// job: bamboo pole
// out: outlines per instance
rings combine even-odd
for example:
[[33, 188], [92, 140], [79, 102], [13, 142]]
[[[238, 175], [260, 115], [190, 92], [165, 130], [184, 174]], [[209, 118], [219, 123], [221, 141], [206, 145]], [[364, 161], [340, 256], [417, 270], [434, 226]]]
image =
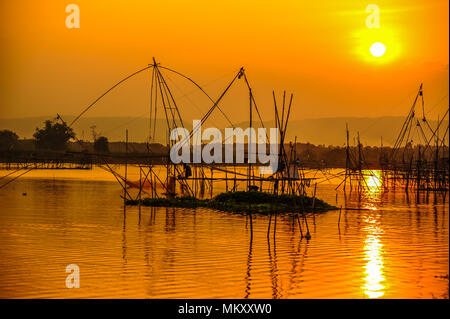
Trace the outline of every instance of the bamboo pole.
[[126, 203], [127, 185], [127, 172], [128, 154], [128, 129], [126, 129], [126, 135], [125, 150], [126, 154], [125, 159], [125, 174], [124, 179], [125, 177], [124, 186], [124, 213], [126, 210]]
[[341, 214], [342, 208], [342, 204], [339, 211], [338, 226], [339, 227], [340, 226]]
[[312, 209], [313, 214], [314, 212], [315, 207], [316, 191], [317, 187], [317, 183], [315, 183], [313, 196]]
[[141, 209], [141, 203], [142, 197], [141, 199], [142, 190], [143, 186], [142, 188], [142, 170], [140, 166], [139, 168], [139, 215], [140, 217]]

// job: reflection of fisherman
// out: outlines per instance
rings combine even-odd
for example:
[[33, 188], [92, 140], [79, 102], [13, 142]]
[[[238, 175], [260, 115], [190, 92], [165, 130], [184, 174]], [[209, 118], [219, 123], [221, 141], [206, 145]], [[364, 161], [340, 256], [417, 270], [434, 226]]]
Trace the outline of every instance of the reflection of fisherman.
[[185, 178], [188, 178], [192, 175], [192, 171], [190, 166], [185, 163], [183, 163], [183, 165], [185, 172]]

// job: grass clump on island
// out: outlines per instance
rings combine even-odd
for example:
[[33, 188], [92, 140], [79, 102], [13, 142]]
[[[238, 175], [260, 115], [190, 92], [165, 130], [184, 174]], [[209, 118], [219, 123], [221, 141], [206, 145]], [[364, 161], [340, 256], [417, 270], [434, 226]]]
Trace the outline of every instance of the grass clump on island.
[[[272, 213], [285, 213], [301, 211], [303, 206], [306, 212], [312, 212], [313, 198], [308, 196], [290, 195], [283, 194], [279, 195], [255, 191], [240, 191], [238, 192], [226, 192], [218, 195], [211, 199], [201, 199], [186, 196], [182, 197], [166, 198], [146, 198], [141, 200], [141, 205], [145, 206], [162, 207], [196, 208], [201, 207], [210, 208], [230, 212], [252, 212], [265, 214]], [[316, 198], [314, 202], [314, 212], [324, 212], [338, 209], [334, 206], [330, 205], [323, 201]], [[138, 205], [140, 200], [127, 200], [126, 205]]]

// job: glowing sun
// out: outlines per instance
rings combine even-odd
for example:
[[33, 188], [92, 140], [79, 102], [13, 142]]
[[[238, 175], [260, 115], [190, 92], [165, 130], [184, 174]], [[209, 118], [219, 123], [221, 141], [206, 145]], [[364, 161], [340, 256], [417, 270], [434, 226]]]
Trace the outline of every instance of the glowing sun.
[[376, 42], [371, 45], [370, 50], [371, 54], [375, 57], [380, 57], [384, 55], [386, 51], [386, 46], [383, 44], [379, 42]]

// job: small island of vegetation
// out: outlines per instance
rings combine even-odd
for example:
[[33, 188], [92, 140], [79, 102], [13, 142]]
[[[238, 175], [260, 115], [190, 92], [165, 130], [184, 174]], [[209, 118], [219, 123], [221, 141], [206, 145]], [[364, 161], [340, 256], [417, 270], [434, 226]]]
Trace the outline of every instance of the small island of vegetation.
[[[337, 209], [337, 207], [330, 205], [319, 199], [311, 197], [298, 195], [288, 195], [284, 194], [278, 195], [255, 191], [240, 191], [236, 192], [228, 192], [222, 193], [210, 199], [200, 199], [188, 196], [167, 198], [145, 198], [140, 201], [142, 206], [165, 207], [196, 208], [201, 207], [209, 208], [229, 212], [235, 212], [239, 213], [250, 212], [263, 214], [276, 213], [307, 212], [319, 213]], [[139, 200], [127, 200], [126, 205], [139, 205]]]

